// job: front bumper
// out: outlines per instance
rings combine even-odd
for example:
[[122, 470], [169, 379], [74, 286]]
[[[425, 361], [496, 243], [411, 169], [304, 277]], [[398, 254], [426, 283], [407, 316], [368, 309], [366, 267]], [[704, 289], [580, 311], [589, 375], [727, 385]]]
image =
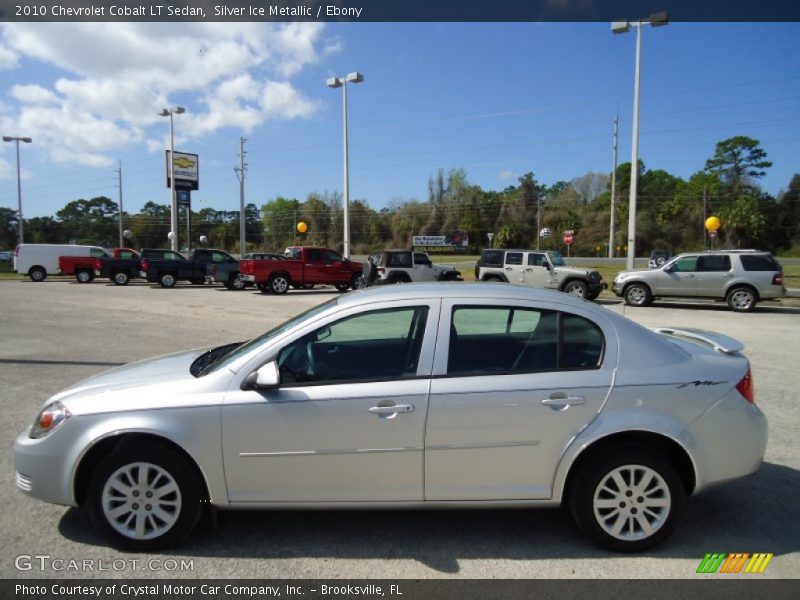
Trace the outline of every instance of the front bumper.
[[607, 288], [607, 284], [602, 279], [598, 282], [591, 282], [587, 283], [588, 290], [591, 297], [595, 297], [601, 293]]
[[72, 486], [73, 465], [71, 459], [73, 447], [71, 444], [72, 438], [67, 429], [72, 423], [68, 422], [45, 438], [33, 439], [29, 437], [29, 429], [22, 432], [17, 438], [14, 445], [14, 462], [16, 487], [24, 494], [46, 502], [69, 506], [76, 506]]

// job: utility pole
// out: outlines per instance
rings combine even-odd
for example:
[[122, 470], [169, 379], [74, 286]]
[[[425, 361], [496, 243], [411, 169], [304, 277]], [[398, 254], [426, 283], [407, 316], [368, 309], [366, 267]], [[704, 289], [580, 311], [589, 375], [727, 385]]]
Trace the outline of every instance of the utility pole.
[[706, 187], [704, 184], [703, 189], [703, 214], [702, 229], [703, 235], [704, 249], [706, 249], [706, 244], [707, 236], [705, 227], [705, 223], [707, 218], [707, 204]]
[[247, 140], [243, 137], [240, 137], [240, 165], [234, 168], [240, 184], [240, 258], [246, 254], [245, 214], [245, 204], [244, 199], [245, 195], [244, 186], [245, 178], [247, 169], [247, 165], [244, 161], [246, 153], [244, 149], [244, 145]]
[[123, 199], [122, 176], [121, 160], [119, 161], [118, 176], [119, 200], [119, 248], [125, 247], [124, 241], [123, 218]]
[[618, 156], [618, 131], [619, 117], [618, 113], [615, 119], [614, 138], [614, 142], [613, 146], [614, 154], [611, 187], [610, 220], [609, 242], [608, 253], [608, 258], [614, 258], [615, 223], [615, 207], [616, 185], [616, 175]]

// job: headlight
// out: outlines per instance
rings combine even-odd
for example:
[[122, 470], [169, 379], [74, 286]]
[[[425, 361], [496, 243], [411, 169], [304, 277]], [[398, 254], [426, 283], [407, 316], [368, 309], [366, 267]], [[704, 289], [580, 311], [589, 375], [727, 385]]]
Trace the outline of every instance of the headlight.
[[618, 273], [615, 277], [614, 281], [616, 282], [620, 282], [624, 280], [626, 278], [626, 274], [624, 273]]
[[43, 437], [49, 434], [56, 429], [72, 415], [65, 406], [57, 401], [46, 406], [38, 415], [29, 434], [31, 438], [35, 439]]

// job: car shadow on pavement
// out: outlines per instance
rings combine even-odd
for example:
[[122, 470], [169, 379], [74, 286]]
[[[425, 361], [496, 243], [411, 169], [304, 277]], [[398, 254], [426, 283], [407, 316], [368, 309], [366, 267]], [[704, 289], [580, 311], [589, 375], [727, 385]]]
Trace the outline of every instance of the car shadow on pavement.
[[[730, 313], [735, 316], [750, 314], [800, 314], [800, 308], [797, 307], [785, 306], [775, 303], [760, 303], [754, 308], [752, 312], [744, 313], [737, 313], [733, 311], [724, 303], [697, 301], [699, 302], [663, 301], [656, 300], [646, 308], [653, 309], [685, 309], [701, 311], [726, 312]], [[630, 311], [641, 310], [641, 308], [626, 306], [625, 309]]]
[[[363, 559], [413, 559], [442, 574], [459, 574], [461, 560], [548, 560], [568, 558], [609, 558], [630, 556], [610, 552], [597, 547], [580, 533], [566, 510], [556, 509], [529, 510], [503, 510], [257, 511], [228, 511], [219, 513], [219, 527], [215, 530], [210, 517], [204, 518], [196, 531], [180, 547], [164, 553], [194, 557], [279, 559], [320, 558]], [[795, 500], [800, 485], [800, 471], [781, 465], [765, 463], [756, 475], [708, 491], [687, 501], [677, 530], [666, 542], [635, 557], [700, 559], [708, 552], [768, 552], [780, 555], [800, 552], [800, 504]], [[74, 542], [93, 545], [105, 545], [91, 525], [85, 511], [73, 508], [66, 511], [59, 524], [61, 534]]]

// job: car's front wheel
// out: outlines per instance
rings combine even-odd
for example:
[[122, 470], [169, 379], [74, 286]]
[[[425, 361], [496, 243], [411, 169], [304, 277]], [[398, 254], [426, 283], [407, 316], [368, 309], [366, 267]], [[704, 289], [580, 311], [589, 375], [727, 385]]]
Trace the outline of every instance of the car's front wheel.
[[733, 310], [739, 312], [746, 312], [754, 309], [758, 300], [755, 291], [748, 287], [738, 287], [729, 291], [726, 298], [728, 306]]
[[173, 288], [176, 284], [176, 279], [173, 273], [164, 273], [159, 276], [159, 283], [161, 287], [166, 288]]
[[685, 496], [682, 484], [673, 466], [661, 455], [638, 448], [626, 448], [600, 455], [589, 462], [575, 477], [575, 481], [569, 501], [573, 516], [582, 531], [601, 546], [615, 551], [628, 552], [641, 551], [656, 545], [668, 537], [676, 527]]
[[98, 465], [90, 484], [88, 500], [90, 515], [94, 524], [115, 548], [139, 551], [149, 551], [177, 544], [189, 534], [198, 522], [202, 511], [204, 493], [191, 464], [172, 448], [159, 444], [129, 444], [113, 452]]
[[572, 280], [567, 283], [564, 288], [563, 291], [568, 294], [580, 298], [586, 298], [588, 295], [588, 286], [583, 281], [577, 280]]
[[652, 295], [648, 286], [643, 284], [634, 283], [625, 288], [624, 297], [626, 304], [633, 306], [648, 306], [652, 301]]
[[113, 276], [113, 280], [114, 284], [122, 286], [126, 285], [129, 281], [129, 277], [127, 273], [123, 271], [117, 271]]

